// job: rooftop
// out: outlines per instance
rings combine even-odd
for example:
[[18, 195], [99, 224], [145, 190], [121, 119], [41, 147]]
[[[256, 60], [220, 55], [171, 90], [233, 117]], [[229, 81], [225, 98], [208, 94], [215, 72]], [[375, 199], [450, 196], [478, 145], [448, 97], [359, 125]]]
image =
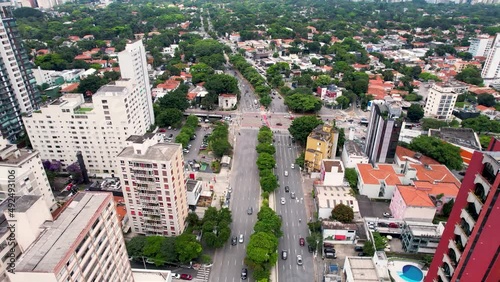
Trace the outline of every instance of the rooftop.
[[364, 282], [373, 281], [379, 282], [380, 280], [376, 269], [371, 257], [346, 257], [349, 262], [352, 274], [353, 280], [357, 282]]
[[0, 164], [2, 165], [13, 166], [17, 166], [24, 162], [25, 161], [30, 159], [38, 154], [38, 152], [24, 149], [18, 149], [13, 145], [8, 145], [2, 149], [0, 153]]
[[194, 191], [194, 190], [196, 187], [198, 183], [198, 181], [196, 180], [188, 179], [186, 182], [187, 191], [190, 192]]
[[[14, 196], [13, 198], [15, 201], [16, 207], [15, 212], [26, 212], [36, 201], [42, 197], [38, 195], [26, 195], [22, 196]], [[9, 205], [12, 201], [7, 199], [3, 199], [0, 203], [0, 237], [8, 232], [8, 222], [5, 216], [4, 211], [9, 210]]]
[[90, 225], [102, 206], [111, 195], [108, 193], [79, 192], [73, 199], [66, 209], [57, 220], [50, 222], [44, 224], [45, 229], [39, 237], [21, 257], [17, 263], [16, 267], [16, 271], [21, 272], [33, 272], [50, 273], [55, 271], [58, 265], [69, 253], [73, 252], [77, 244], [81, 238], [85, 229]]
[[428, 223], [422, 222], [417, 223], [413, 222], [412, 223], [406, 222], [407, 226], [406, 228], [410, 230], [410, 231], [414, 236], [423, 237], [441, 237], [444, 230], [444, 226], [443, 223], [437, 224]]
[[341, 161], [335, 160], [330, 160], [324, 159], [323, 162], [324, 167], [326, 172], [330, 172], [332, 171], [332, 167], [336, 167], [338, 168], [338, 172], [341, 173], [343, 172], [343, 166]]
[[468, 128], [442, 128], [438, 129], [429, 129], [429, 136], [437, 137], [449, 143], [455, 144], [455, 145], [464, 147], [476, 150], [481, 150], [481, 146], [478, 139], [477, 135], [472, 129]]
[[138, 144], [142, 144], [147, 140], [153, 138], [155, 134], [153, 133], [146, 133], [143, 135], [132, 135], [127, 138], [126, 141], [131, 142]]
[[159, 143], [152, 146], [147, 149], [146, 153], [142, 154], [136, 154], [133, 146], [125, 147], [118, 155], [118, 157], [149, 161], [170, 161], [177, 152], [181, 150], [181, 144], [169, 143]]
[[409, 167], [413, 168], [417, 170], [416, 177], [419, 181], [424, 181], [432, 183], [452, 183], [459, 187], [460, 187], [461, 183], [448, 168], [444, 165], [435, 165], [413, 164], [409, 164]]
[[[324, 141], [325, 142], [330, 140], [331, 136], [331, 131], [333, 131], [334, 130], [331, 124], [322, 124], [320, 125], [319, 125], [315, 128], [313, 130], [309, 135], [308, 138], [312, 138], [318, 140]], [[326, 128], [326, 132], [325, 130]]]
[[344, 145], [344, 147], [348, 154], [352, 156], [352, 155], [357, 156], [363, 156], [365, 155], [360, 145], [356, 142], [352, 140], [345, 140]]
[[418, 190], [420, 189], [415, 189], [415, 187], [408, 185], [398, 185], [397, 188], [407, 206], [418, 207], [435, 207], [435, 206], [433, 202], [429, 197], [428, 193], [426, 191]]
[[358, 202], [355, 197], [351, 194], [350, 187], [344, 187], [334, 186], [336, 187], [328, 186], [320, 186], [316, 186], [316, 191], [318, 206], [324, 208], [333, 208], [339, 204], [343, 204], [349, 206], [353, 205]]
[[401, 174], [397, 174], [393, 166], [389, 164], [377, 164], [376, 168], [369, 164], [357, 164], [357, 169], [359, 172], [364, 184], [370, 184], [379, 185], [380, 181], [384, 181], [388, 185], [395, 185], [402, 184], [398, 176], [402, 176]]
[[440, 163], [431, 158], [401, 146], [397, 146], [396, 150], [396, 154], [400, 161], [404, 161], [408, 160], [409, 162], [425, 164], [440, 164]]

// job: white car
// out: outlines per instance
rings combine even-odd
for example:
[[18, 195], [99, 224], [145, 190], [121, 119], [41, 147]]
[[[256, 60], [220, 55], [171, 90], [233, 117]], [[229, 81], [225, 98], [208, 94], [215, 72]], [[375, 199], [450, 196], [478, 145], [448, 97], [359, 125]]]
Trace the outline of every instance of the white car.
[[289, 176], [288, 175], [288, 171], [285, 171], [284, 174], [285, 177]]
[[244, 235], [242, 234], [240, 234], [239, 239], [239, 243], [243, 243], [244, 241]]
[[301, 255], [297, 255], [297, 263], [298, 265], [302, 265], [303, 264], [302, 260], [302, 256]]
[[291, 169], [295, 169], [293, 168], [295, 167], [293, 163], [291, 165]]
[[281, 203], [283, 206], [286, 202], [285, 198], [283, 197], [281, 197]]

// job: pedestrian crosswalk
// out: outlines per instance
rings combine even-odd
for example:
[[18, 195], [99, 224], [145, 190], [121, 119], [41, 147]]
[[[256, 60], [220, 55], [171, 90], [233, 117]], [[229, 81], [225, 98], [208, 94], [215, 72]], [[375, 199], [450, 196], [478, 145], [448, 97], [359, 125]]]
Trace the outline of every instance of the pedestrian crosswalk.
[[210, 272], [210, 267], [202, 266], [198, 271], [196, 276], [196, 280], [202, 282], [200, 281], [206, 282], [208, 281]]

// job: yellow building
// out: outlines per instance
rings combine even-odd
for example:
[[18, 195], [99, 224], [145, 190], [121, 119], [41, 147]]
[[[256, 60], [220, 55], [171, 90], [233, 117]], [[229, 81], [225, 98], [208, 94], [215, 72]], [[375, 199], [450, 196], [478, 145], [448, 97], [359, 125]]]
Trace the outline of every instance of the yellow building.
[[339, 134], [331, 124], [324, 124], [316, 127], [309, 135], [307, 139], [306, 149], [305, 154], [305, 169], [309, 172], [319, 172], [321, 168], [321, 164], [323, 159], [330, 159], [335, 158], [336, 154], [337, 145]]

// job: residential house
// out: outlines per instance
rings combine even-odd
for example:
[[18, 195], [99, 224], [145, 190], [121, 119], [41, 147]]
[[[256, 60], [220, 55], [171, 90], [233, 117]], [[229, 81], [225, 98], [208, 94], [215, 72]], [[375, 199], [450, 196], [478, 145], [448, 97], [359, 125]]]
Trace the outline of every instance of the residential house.
[[323, 159], [321, 163], [320, 180], [323, 185], [332, 186], [342, 186], [344, 183], [344, 168], [342, 162], [338, 160], [327, 159]]
[[220, 94], [218, 98], [218, 102], [219, 108], [223, 109], [224, 110], [228, 110], [232, 109], [236, 106], [237, 102], [237, 95], [233, 94]]
[[169, 79], [170, 80], [166, 80], [163, 84], [158, 84], [155, 89], [154, 87], [152, 90], [152, 95], [155, 99], [155, 101], [166, 95], [166, 94], [175, 90], [180, 86], [181, 82], [182, 81]]
[[356, 142], [353, 140], [345, 140], [342, 152], [341, 159], [345, 168], [353, 168], [358, 164], [363, 164], [361, 163], [367, 164], [368, 162], [368, 158], [364, 152], [363, 151], [361, 145]]
[[316, 91], [317, 95], [318, 96], [323, 100], [328, 100], [328, 102], [333, 102], [336, 98], [341, 96], [342, 94], [342, 89], [332, 84], [333, 85], [323, 86], [324, 87], [318, 86]]
[[358, 230], [358, 226], [353, 223], [343, 223], [335, 221], [330, 221], [324, 220], [322, 221], [323, 243], [326, 248], [332, 246], [335, 244], [351, 244], [355, 241], [356, 237], [356, 233]]
[[187, 97], [188, 100], [191, 101], [195, 100], [197, 102], [195, 103], [200, 103], [202, 98], [204, 98], [208, 93], [208, 92], [204, 87], [204, 82], [197, 84], [196, 87], [188, 92]]

